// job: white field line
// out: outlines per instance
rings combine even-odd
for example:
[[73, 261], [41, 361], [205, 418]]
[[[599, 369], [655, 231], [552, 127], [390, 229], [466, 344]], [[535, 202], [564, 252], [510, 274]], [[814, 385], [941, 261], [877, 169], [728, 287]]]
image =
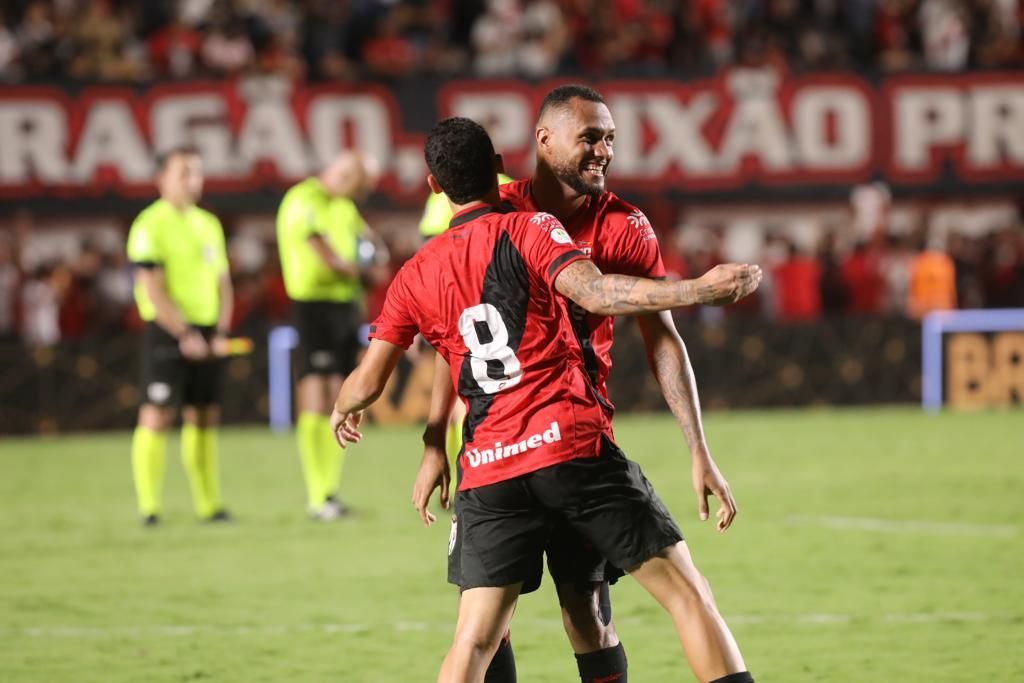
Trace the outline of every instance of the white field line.
[[[186, 625], [157, 624], [153, 625], [96, 627], [56, 626], [41, 626], [7, 629], [0, 629], [4, 639], [14, 636], [37, 638], [94, 639], [120, 638], [171, 638], [201, 635], [278, 636], [301, 634], [321, 634], [332, 635], [390, 631], [398, 633], [413, 631], [450, 630], [454, 625], [450, 622], [400, 622], [369, 624], [353, 623], [320, 623], [229, 625], [200, 624]], [[726, 615], [727, 623], [739, 625], [809, 625], [820, 626], [874, 623], [899, 624], [940, 624], [1018, 622], [1024, 619], [1024, 614], [1008, 612], [930, 612], [926, 613], [852, 614], [825, 614]], [[513, 629], [546, 630], [561, 631], [561, 620], [530, 619], [526, 620], [513, 620]], [[643, 622], [639, 616], [615, 619], [621, 625]]]
[[999, 524], [940, 522], [924, 520], [891, 520], [867, 517], [823, 516], [791, 516], [786, 518], [786, 523], [792, 526], [825, 528], [829, 529], [863, 531], [882, 533], [940, 535], [986, 536], [991, 537], [1012, 537], [1018, 535], [1018, 529], [1015, 525]]

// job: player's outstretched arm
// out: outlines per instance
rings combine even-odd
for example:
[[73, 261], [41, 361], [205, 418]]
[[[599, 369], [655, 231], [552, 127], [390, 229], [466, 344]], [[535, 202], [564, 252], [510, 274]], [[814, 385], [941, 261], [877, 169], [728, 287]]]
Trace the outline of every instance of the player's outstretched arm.
[[440, 488], [440, 500], [442, 508], [448, 509], [450, 469], [446, 451], [446, 435], [450, 413], [455, 399], [455, 395], [451, 379], [449, 365], [441, 355], [437, 353], [435, 361], [435, 370], [430, 409], [426, 427], [423, 435], [424, 451], [412, 492], [412, 503], [427, 527], [436, 520], [436, 516], [427, 509], [434, 489]]
[[403, 352], [401, 347], [379, 339], [373, 339], [361, 362], [345, 381], [338, 394], [331, 417], [331, 428], [340, 446], [358, 442], [362, 436], [359, 430], [363, 410], [377, 400], [383, 391], [387, 381], [394, 370]]
[[708, 495], [714, 495], [719, 501], [719, 509], [716, 515], [718, 532], [724, 532], [731, 524], [737, 512], [737, 507], [727, 481], [721, 474], [710, 453], [703, 430], [698, 392], [694, 375], [684, 343], [669, 312], [642, 316], [638, 319], [649, 365], [659, 384], [665, 400], [681, 428], [691, 455], [691, 478], [698, 502], [698, 513], [702, 521], [708, 518]]
[[753, 292], [761, 281], [761, 268], [755, 265], [724, 264], [715, 267], [696, 280], [658, 281], [622, 275], [604, 275], [590, 260], [578, 260], [565, 267], [556, 277], [555, 286], [558, 291], [591, 313], [606, 315], [624, 315], [662, 311], [695, 304], [722, 305], [734, 302]]

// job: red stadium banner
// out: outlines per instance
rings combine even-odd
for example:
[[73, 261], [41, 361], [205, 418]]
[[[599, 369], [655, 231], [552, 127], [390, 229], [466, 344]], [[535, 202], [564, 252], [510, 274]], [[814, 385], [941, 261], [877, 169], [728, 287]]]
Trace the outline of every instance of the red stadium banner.
[[[703, 81], [608, 81], [597, 84], [610, 105], [618, 127], [613, 170], [615, 189], [729, 195], [786, 190], [793, 196], [817, 197], [820, 188], [836, 188], [871, 179], [883, 179], [900, 188], [963, 192], [1018, 190], [1024, 177], [1024, 73], [893, 76], [876, 83], [846, 72], [793, 77], [773, 71], [736, 69]], [[551, 82], [533, 86], [517, 81], [454, 81], [435, 86], [301, 86], [273, 79], [229, 83], [179, 83], [142, 88], [86, 87], [72, 95], [57, 87], [9, 86], [0, 91], [0, 200], [151, 196], [154, 153], [187, 141], [199, 147], [206, 165], [208, 197], [279, 188], [315, 171], [340, 148], [355, 145], [377, 155], [385, 169], [384, 193], [393, 200], [421, 199], [425, 189], [421, 145], [424, 133], [439, 117], [457, 114], [474, 118], [488, 125], [512, 172], [528, 173], [536, 108]]]

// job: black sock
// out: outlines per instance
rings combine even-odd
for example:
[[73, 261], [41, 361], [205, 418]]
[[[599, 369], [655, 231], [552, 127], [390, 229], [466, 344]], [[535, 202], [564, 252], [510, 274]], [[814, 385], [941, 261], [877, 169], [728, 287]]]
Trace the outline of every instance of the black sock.
[[754, 679], [750, 673], [746, 671], [726, 675], [727, 676], [708, 682], [711, 683], [754, 683]]
[[510, 638], [503, 638], [486, 672], [485, 676], [484, 683], [516, 683], [517, 679], [514, 653], [511, 645]]
[[627, 661], [623, 645], [620, 643], [616, 646], [581, 655], [576, 655], [577, 665], [582, 683], [590, 683], [594, 681], [600, 681], [604, 683], [627, 683]]

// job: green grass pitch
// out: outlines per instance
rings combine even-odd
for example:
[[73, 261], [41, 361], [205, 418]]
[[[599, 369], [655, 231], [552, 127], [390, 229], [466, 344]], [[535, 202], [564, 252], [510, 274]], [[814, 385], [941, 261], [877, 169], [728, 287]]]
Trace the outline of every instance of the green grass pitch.
[[[165, 524], [160, 529], [142, 530], [134, 517], [126, 434], [0, 441], [0, 680], [5, 683], [368, 682], [432, 681], [451, 636], [456, 594], [444, 581], [448, 520], [424, 530], [408, 500], [418, 456], [418, 428], [374, 429], [348, 455], [343, 494], [358, 516], [330, 525], [306, 520], [294, 441], [256, 427], [226, 430], [222, 440], [224, 484], [236, 525], [200, 526], [193, 519], [174, 441], [168, 459]], [[722, 537], [698, 521], [681, 436], [668, 416], [622, 416], [617, 423], [618, 440], [646, 472], [677, 517], [759, 683], [904, 681], [930, 683], [984, 680], [1024, 681], [1024, 414], [1017, 412], [929, 416], [905, 409], [723, 413], [706, 417], [710, 443], [737, 496], [741, 511], [734, 528]], [[667, 617], [628, 577], [613, 589], [614, 613], [636, 683], [691, 680]], [[512, 628], [521, 682], [536, 683], [578, 680], [548, 580], [540, 592], [522, 599]]]

